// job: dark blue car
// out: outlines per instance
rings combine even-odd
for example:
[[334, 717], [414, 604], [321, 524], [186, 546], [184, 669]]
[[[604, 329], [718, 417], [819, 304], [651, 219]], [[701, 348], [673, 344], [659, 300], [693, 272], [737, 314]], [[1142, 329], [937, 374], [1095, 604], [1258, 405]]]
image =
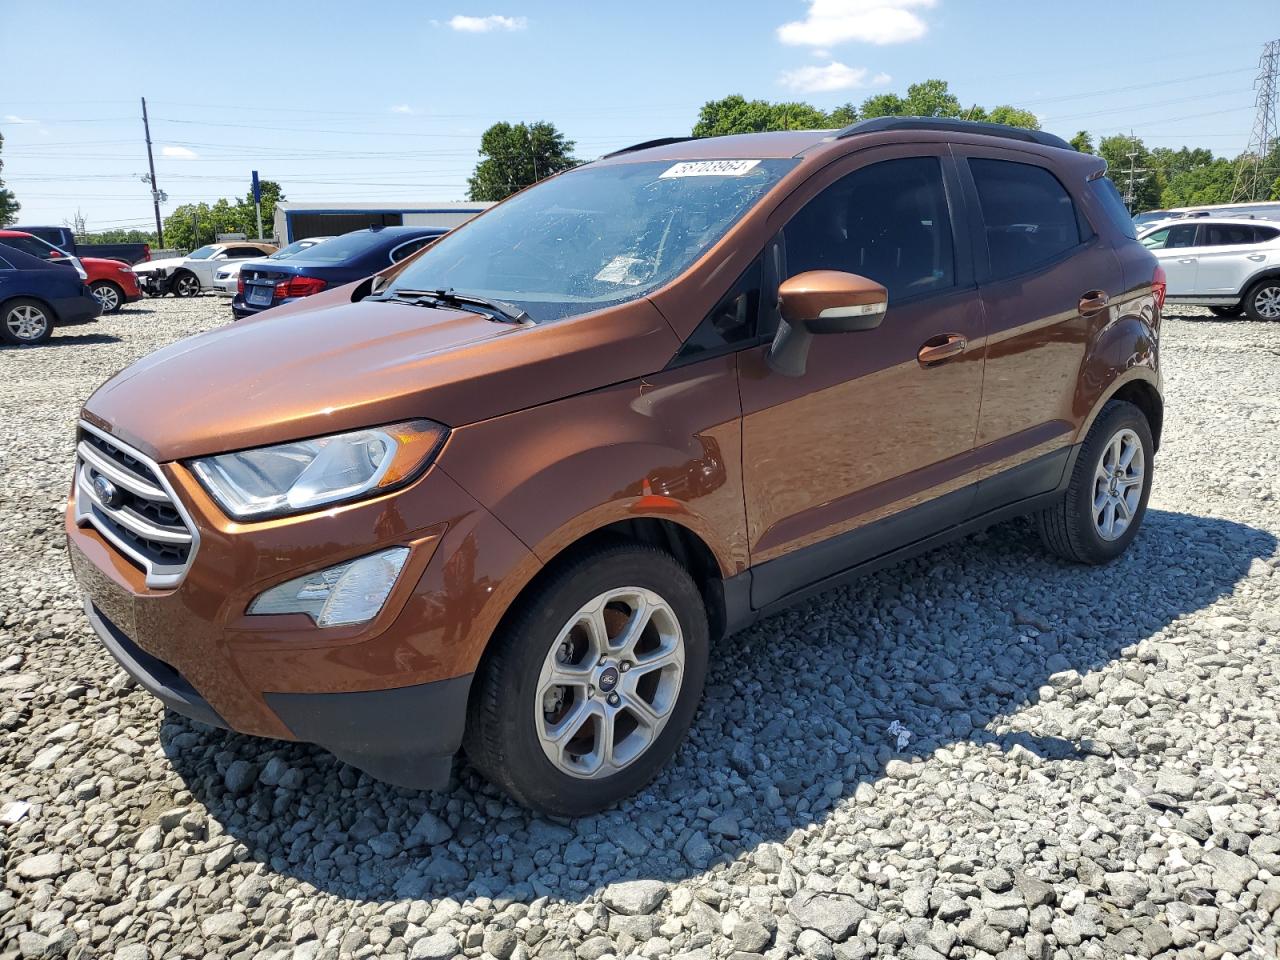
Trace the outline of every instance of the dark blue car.
[[232, 303], [233, 315], [240, 319], [323, 290], [366, 278], [409, 256], [447, 231], [443, 228], [419, 226], [386, 226], [358, 230], [326, 240], [286, 260], [251, 261], [241, 266], [239, 290]]
[[30, 255], [6, 245], [0, 244], [0, 337], [10, 344], [36, 344], [46, 342], [52, 335], [54, 326], [65, 326], [93, 321], [101, 313], [101, 305], [75, 271]]

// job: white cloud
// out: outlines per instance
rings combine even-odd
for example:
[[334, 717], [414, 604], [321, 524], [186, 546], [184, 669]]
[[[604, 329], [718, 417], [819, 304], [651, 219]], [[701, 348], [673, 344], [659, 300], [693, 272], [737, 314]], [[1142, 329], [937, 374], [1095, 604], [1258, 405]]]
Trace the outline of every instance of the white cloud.
[[888, 74], [883, 72], [879, 72], [872, 78], [871, 83], [874, 86], [884, 86], [890, 84], [892, 81], [892, 77]]
[[415, 113], [415, 111], [410, 105], [404, 104], [390, 106], [390, 111], [397, 114], [410, 115]]
[[927, 23], [913, 10], [933, 8], [937, 0], [811, 0], [806, 19], [786, 23], [776, 30], [783, 44], [825, 47], [849, 41], [856, 41], [882, 45], [917, 40], [927, 32]]
[[162, 157], [173, 159], [180, 159], [184, 160], [197, 158], [198, 154], [194, 151], [185, 147], [177, 146], [163, 146], [161, 150]]
[[5, 123], [16, 124], [34, 124], [38, 122], [36, 120], [25, 118], [12, 114], [6, 114], [3, 119]]
[[[806, 93], [831, 92], [865, 86], [868, 84], [868, 69], [860, 67], [851, 67], [845, 64], [833, 61], [824, 66], [809, 65], [786, 71], [781, 74], [779, 80], [785, 86], [793, 90]], [[877, 78], [886, 76], [880, 73]]]
[[497, 30], [516, 31], [525, 29], [528, 24], [527, 18], [492, 15], [480, 17], [460, 15], [455, 15], [448, 22], [449, 26], [456, 31], [476, 33], [485, 33]]

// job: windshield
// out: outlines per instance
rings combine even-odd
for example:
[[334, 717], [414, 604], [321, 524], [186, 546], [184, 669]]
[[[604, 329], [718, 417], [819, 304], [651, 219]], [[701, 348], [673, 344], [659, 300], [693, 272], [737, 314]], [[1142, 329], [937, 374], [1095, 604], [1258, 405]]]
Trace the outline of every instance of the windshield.
[[206, 245], [188, 254], [188, 259], [206, 259], [213, 255], [219, 248], [214, 245]]
[[556, 320], [642, 297], [679, 275], [716, 241], [798, 161], [787, 159], [671, 162], [663, 161], [589, 167], [563, 174], [517, 196], [442, 238], [413, 262], [396, 279], [388, 291], [449, 289], [517, 304], [537, 322]]

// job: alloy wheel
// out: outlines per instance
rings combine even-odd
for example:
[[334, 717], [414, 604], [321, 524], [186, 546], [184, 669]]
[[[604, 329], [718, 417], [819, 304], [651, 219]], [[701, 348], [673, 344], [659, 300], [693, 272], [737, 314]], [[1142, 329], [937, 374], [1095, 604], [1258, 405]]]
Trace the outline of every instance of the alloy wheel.
[[1120, 538], [1132, 523], [1142, 497], [1145, 474], [1145, 455], [1140, 438], [1133, 430], [1125, 428], [1115, 433], [1105, 448], [1095, 471], [1092, 511], [1096, 531], [1103, 540], [1112, 541]]
[[200, 290], [199, 280], [193, 275], [188, 274], [179, 278], [176, 284], [175, 291], [179, 297], [188, 297], [195, 296]]
[[1253, 305], [1257, 313], [1266, 319], [1271, 320], [1280, 319], [1280, 285], [1270, 285], [1260, 288], [1254, 295]]
[[633, 763], [652, 745], [666, 724], [679, 698], [685, 663], [684, 639], [678, 618], [670, 605], [659, 594], [641, 587], [624, 587], [604, 592], [582, 606], [564, 626], [547, 654], [539, 677], [534, 704], [534, 721], [544, 754], [558, 770], [580, 779], [604, 778]]
[[101, 284], [96, 286], [92, 290], [93, 294], [100, 304], [103, 313], [108, 313], [112, 312], [118, 308], [120, 304], [120, 299], [119, 294], [114, 287], [109, 284]]
[[7, 329], [15, 339], [22, 341], [35, 341], [43, 337], [48, 328], [48, 319], [41, 309], [35, 306], [23, 304], [12, 308], [6, 316], [5, 321]]

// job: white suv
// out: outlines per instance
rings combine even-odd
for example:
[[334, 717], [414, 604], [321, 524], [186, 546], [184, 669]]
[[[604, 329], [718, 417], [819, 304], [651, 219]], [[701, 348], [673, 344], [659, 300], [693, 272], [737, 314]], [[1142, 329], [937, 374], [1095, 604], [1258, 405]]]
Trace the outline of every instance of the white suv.
[[1280, 320], [1280, 223], [1248, 219], [1196, 218], [1156, 223], [1142, 229], [1138, 239], [1158, 258], [1166, 274], [1168, 302], [1204, 306], [1219, 316], [1237, 316], [1243, 312], [1255, 320]]

